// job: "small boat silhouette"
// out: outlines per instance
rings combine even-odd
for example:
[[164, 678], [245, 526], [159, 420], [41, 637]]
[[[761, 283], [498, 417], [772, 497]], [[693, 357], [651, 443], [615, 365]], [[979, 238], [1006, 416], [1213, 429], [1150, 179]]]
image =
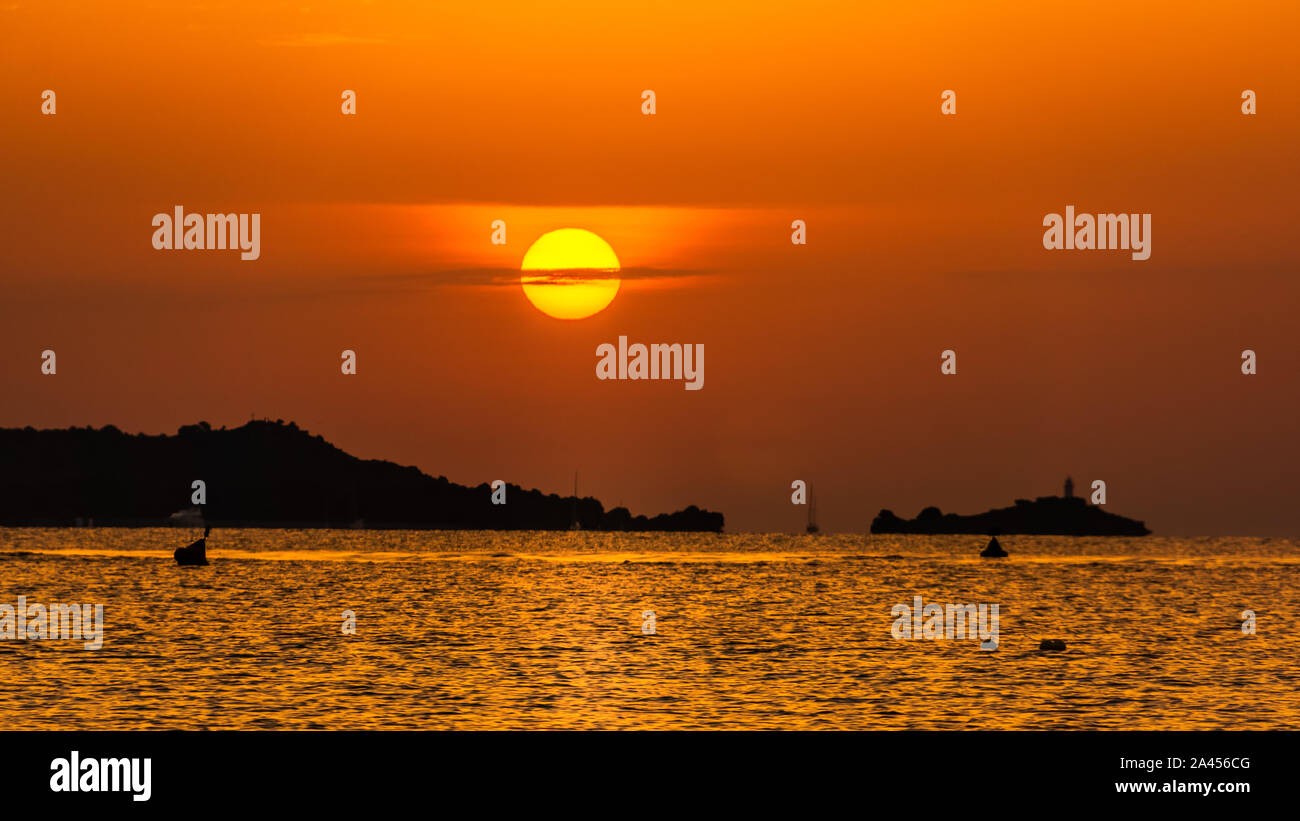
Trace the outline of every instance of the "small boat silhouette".
[[572, 531], [581, 531], [582, 527], [578, 517], [577, 509], [578, 495], [578, 474], [575, 470], [574, 477], [574, 489], [573, 500], [571, 508], [571, 524], [569, 529]]
[[178, 565], [185, 566], [205, 566], [209, 564], [206, 557], [206, 538], [210, 533], [211, 527], [205, 527], [204, 536], [187, 546], [178, 548], [174, 551], [174, 557]]

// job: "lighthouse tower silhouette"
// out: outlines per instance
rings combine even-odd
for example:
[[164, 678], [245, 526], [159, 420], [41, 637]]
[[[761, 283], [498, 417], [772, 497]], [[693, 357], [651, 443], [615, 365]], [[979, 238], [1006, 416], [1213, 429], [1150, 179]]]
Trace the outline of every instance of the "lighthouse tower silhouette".
[[1067, 476], [1064, 483], [1064, 498], [1068, 499], [1073, 497], [1073, 483], [1071, 478]]

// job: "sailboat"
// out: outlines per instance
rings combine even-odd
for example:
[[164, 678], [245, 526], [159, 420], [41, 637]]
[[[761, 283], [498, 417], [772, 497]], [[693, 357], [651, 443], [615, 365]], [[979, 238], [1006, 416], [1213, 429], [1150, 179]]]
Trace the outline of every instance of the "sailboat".
[[570, 531], [581, 531], [582, 527], [578, 519], [577, 510], [578, 488], [578, 475], [575, 470], [574, 479], [574, 488], [572, 508]]
[[806, 526], [806, 532], [809, 534], [815, 534], [819, 532], [819, 528], [815, 520], [816, 507], [814, 491], [810, 485], [809, 489], [808, 512], [808, 522]]

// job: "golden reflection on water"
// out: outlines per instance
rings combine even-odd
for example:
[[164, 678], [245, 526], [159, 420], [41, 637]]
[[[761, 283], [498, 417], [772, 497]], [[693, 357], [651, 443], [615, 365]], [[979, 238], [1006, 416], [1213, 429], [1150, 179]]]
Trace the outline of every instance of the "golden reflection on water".
[[[1010, 560], [981, 561], [979, 538], [919, 537], [383, 531], [218, 530], [209, 541], [209, 568], [178, 568], [170, 551], [194, 538], [190, 531], [163, 529], [0, 529], [0, 603], [104, 603], [104, 646], [89, 652], [78, 641], [0, 641], [0, 673], [8, 689], [0, 710], [0, 729], [530, 728], [755, 729], [1056, 728], [1192, 729], [1293, 728], [1300, 724], [1293, 614], [1300, 612], [1295, 582], [1300, 545], [1290, 540], [1203, 540], [1005, 537]], [[935, 603], [997, 603], [1000, 611], [1000, 647], [989, 653], [970, 640], [894, 640], [890, 607], [918, 596]], [[1243, 636], [1238, 617], [1247, 608], [1257, 613], [1258, 634]], [[1039, 653], [1042, 638], [1065, 639], [1065, 653]], [[656, 635], [641, 634], [643, 610], [656, 612]], [[356, 635], [341, 632], [344, 610], [356, 612]]]

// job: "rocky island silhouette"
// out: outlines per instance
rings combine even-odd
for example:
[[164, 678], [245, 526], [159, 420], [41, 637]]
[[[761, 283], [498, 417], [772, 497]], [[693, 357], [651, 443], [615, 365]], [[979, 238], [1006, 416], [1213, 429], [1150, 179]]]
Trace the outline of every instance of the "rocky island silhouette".
[[1145, 536], [1152, 532], [1143, 522], [1109, 513], [1072, 494], [1073, 484], [1067, 477], [1064, 496], [1039, 497], [1034, 500], [1017, 499], [1012, 507], [991, 510], [973, 515], [944, 514], [938, 507], [927, 507], [913, 520], [901, 519], [890, 510], [882, 509], [872, 522], [870, 530], [874, 534], [973, 534], [1111, 536]]
[[[0, 429], [0, 526], [66, 526], [90, 522], [105, 526], [152, 526], [183, 523], [230, 527], [337, 527], [514, 530], [568, 530], [576, 523], [584, 530], [625, 531], [723, 531], [724, 515], [694, 507], [651, 517], [633, 514], [621, 506], [607, 511], [598, 499], [557, 496], [506, 484], [506, 504], [492, 505], [490, 485], [464, 486], [390, 461], [358, 459], [291, 422], [259, 420], [231, 429], [215, 429], [205, 422], [179, 428], [176, 435], [127, 434], [113, 426], [60, 429]], [[191, 510], [191, 487], [194, 480], [204, 481], [207, 499], [202, 511]]]

